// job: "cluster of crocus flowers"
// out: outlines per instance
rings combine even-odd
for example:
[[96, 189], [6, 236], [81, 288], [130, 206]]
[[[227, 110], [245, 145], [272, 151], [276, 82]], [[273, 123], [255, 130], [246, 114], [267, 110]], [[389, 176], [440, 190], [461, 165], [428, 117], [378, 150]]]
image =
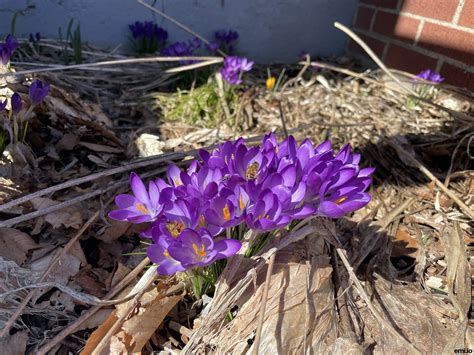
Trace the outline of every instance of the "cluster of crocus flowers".
[[0, 63], [4, 65], [7, 65], [10, 61], [11, 57], [15, 51], [19, 46], [19, 44], [17, 40], [11, 35], [7, 35], [4, 42], [0, 44]]
[[168, 38], [168, 32], [164, 29], [160, 27], [155, 23], [151, 21], [145, 21], [143, 22], [137, 21], [134, 23], [129, 25], [129, 28], [132, 33], [133, 38], [137, 52], [142, 53], [153, 53], [160, 49], [164, 47]]
[[[186, 42], [175, 42], [168, 46], [162, 50], [162, 54], [166, 56], [183, 57], [189, 56], [193, 56], [195, 51], [199, 49], [202, 45], [202, 41], [196, 37]], [[181, 64], [189, 64], [193, 61], [182, 60], [184, 61], [180, 61]]]
[[[29, 99], [30, 105], [27, 110], [23, 110], [23, 100], [19, 93], [15, 93], [11, 96], [10, 103], [10, 110], [6, 116], [12, 120], [5, 119], [2, 121], [2, 125], [9, 133], [11, 142], [18, 142], [21, 136], [24, 140], [27, 128], [27, 124], [33, 109], [43, 101], [50, 91], [50, 85], [39, 80], [34, 80], [29, 87]], [[7, 98], [2, 103], [0, 100], [0, 114], [7, 108]]]
[[430, 82], [436, 84], [438, 84], [445, 80], [444, 79], [439, 73], [430, 69], [426, 69], [426, 70], [420, 72], [416, 77]]
[[219, 49], [230, 55], [231, 55], [235, 52], [235, 48], [239, 35], [236, 31], [230, 29], [228, 30], [220, 30], [214, 32], [214, 40], [207, 47], [210, 52], [215, 52]]
[[229, 56], [224, 58], [224, 64], [220, 71], [221, 74], [224, 79], [227, 82], [232, 85], [236, 85], [242, 83], [241, 77], [243, 73], [251, 70], [253, 66], [254, 62], [250, 61], [246, 58], [234, 56]]
[[339, 217], [365, 206], [370, 200], [370, 196], [366, 191], [370, 185], [373, 168], [360, 168], [360, 154], [351, 153], [350, 146], [345, 144], [336, 155], [328, 141], [316, 146], [308, 138], [298, 145], [292, 136], [279, 143], [272, 133], [263, 138], [262, 145], [255, 147], [247, 146], [242, 138], [234, 142], [227, 141], [211, 152], [200, 150], [200, 160], [194, 160], [186, 171], [172, 164], [167, 168], [167, 181], [158, 178], [149, 182], [148, 189], [137, 175], [132, 172], [130, 180], [133, 195], [117, 195], [116, 202], [118, 209], [108, 214], [113, 219], [135, 223], [151, 222], [150, 226], [141, 234], [152, 242], [147, 251], [149, 258], [158, 265], [158, 273], [167, 275], [197, 267], [207, 266], [216, 260], [227, 258], [235, 254], [241, 246], [238, 240], [225, 237], [225, 230], [242, 224], [255, 231], [263, 232], [287, 227], [292, 221], [313, 216]]

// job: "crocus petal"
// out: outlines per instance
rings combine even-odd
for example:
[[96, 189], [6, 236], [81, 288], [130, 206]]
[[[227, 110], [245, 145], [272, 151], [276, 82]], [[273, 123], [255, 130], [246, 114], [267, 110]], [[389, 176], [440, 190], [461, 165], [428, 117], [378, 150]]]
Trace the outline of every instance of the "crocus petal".
[[227, 258], [234, 255], [240, 250], [241, 246], [241, 242], [237, 240], [233, 239], [223, 239], [225, 240], [220, 240], [215, 242], [214, 244], [214, 248], [218, 253], [216, 260], [219, 259]]
[[322, 201], [319, 207], [319, 213], [322, 215], [332, 218], [337, 218], [342, 216], [346, 213], [344, 211], [340, 206], [333, 202], [329, 201]]
[[115, 197], [115, 202], [118, 207], [122, 208], [126, 208], [133, 207], [137, 201], [138, 200], [134, 197], [130, 195], [126, 194], [120, 194]]
[[144, 184], [138, 175], [134, 173], [131, 173], [130, 180], [130, 184], [133, 192], [136, 198], [143, 203], [148, 204], [149, 201], [149, 197], [148, 193]]

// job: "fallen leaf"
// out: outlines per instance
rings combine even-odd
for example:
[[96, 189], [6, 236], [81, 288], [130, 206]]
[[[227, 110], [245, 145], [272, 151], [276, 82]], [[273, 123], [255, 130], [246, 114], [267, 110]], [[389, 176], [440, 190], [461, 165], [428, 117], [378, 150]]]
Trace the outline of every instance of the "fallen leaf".
[[26, 331], [20, 331], [10, 336], [6, 337], [5, 340], [0, 342], [0, 355], [22, 355], [26, 353], [26, 349], [27, 343], [29, 336], [29, 332], [25, 330]]
[[66, 133], [56, 144], [56, 149], [59, 153], [60, 152], [64, 150], [72, 150], [80, 141], [79, 137], [76, 135], [72, 133]]
[[[140, 352], [150, 338], [161, 324], [170, 311], [174, 308], [178, 301], [182, 299], [183, 295], [178, 295], [167, 297], [163, 297], [161, 293], [155, 288], [143, 294], [138, 303], [138, 308], [132, 312], [132, 316], [123, 323], [112, 337], [106, 347], [101, 354], [127, 354]], [[91, 334], [81, 355], [92, 354], [109, 329], [122, 317], [127, 316], [130, 305], [135, 303], [134, 299], [116, 306], [117, 310], [111, 314], [104, 324]]]
[[[49, 213], [42, 217], [45, 221], [49, 223], [54, 228], [58, 228], [62, 225], [67, 228], [71, 228], [78, 229], [81, 227], [83, 220], [81, 210], [76, 206], [71, 206]], [[39, 197], [31, 200], [31, 202], [36, 210], [40, 210], [49, 207], [54, 206], [60, 202], [45, 198]]]
[[416, 236], [411, 236], [408, 232], [405, 227], [400, 227], [392, 241], [393, 241], [393, 247], [391, 257], [409, 256], [415, 259], [417, 258], [419, 250], [419, 242]]
[[0, 228], [0, 256], [6, 259], [11, 260], [15, 262], [19, 265], [23, 264], [27, 257], [28, 251], [32, 249], [38, 248], [38, 244], [27, 234], [18, 230], [11, 228]]

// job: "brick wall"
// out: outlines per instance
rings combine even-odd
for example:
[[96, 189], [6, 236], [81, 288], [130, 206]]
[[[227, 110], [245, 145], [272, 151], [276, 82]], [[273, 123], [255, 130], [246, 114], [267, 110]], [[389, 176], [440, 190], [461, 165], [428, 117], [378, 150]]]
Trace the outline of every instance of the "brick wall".
[[[416, 74], [422, 70], [430, 68], [439, 72], [446, 78], [446, 82], [455, 85], [474, 91], [474, 0], [359, 0], [359, 4], [353, 23], [353, 29], [374, 51], [390, 67], [402, 70]], [[363, 50], [352, 40], [348, 45], [348, 50], [353, 53], [363, 54]]]

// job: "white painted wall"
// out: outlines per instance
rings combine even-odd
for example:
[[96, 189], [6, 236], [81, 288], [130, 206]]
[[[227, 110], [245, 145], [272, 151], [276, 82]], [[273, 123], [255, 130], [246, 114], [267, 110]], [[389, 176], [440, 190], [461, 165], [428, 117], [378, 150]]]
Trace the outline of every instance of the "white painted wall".
[[[334, 20], [349, 25], [355, 11], [357, 0], [157, 0], [155, 4], [169, 15], [185, 24], [206, 37], [211, 37], [214, 30], [228, 28], [236, 29], [240, 33], [239, 51], [258, 61], [294, 61], [303, 49], [314, 55], [342, 54], [347, 41], [346, 36], [333, 27]], [[136, 20], [153, 20], [153, 14], [134, 0], [0, 0], [0, 36], [9, 33], [12, 16], [17, 11], [22, 11], [22, 16], [18, 16], [16, 27], [17, 36], [25, 36], [38, 31], [43, 35], [57, 37], [59, 26], [65, 31], [70, 18], [74, 17], [80, 21], [83, 40], [102, 45], [114, 46], [122, 42], [127, 48], [128, 24]], [[191, 36], [159, 17], [155, 17], [156, 21], [169, 31], [171, 41], [187, 39]]]

